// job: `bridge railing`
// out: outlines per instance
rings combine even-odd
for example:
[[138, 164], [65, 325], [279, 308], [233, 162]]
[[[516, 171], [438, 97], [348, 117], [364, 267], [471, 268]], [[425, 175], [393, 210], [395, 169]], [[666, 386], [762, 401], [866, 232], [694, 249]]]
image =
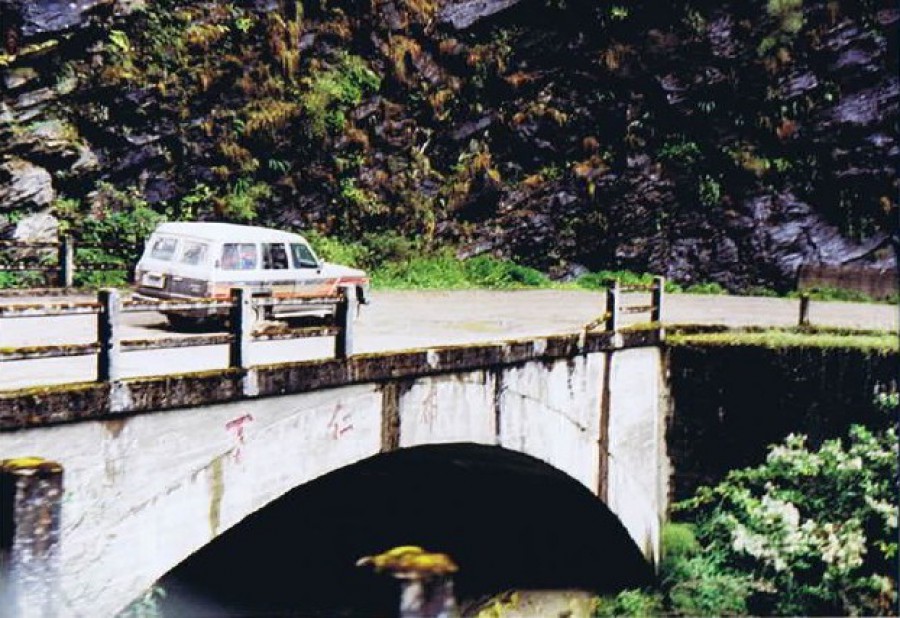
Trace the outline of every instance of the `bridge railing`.
[[[648, 315], [648, 323], [661, 323], [665, 283], [665, 278], [657, 275], [650, 284], [621, 284], [618, 279], [611, 279], [607, 281], [606, 306], [604, 314], [598, 319], [588, 325], [586, 329], [590, 330], [601, 325], [608, 331], [614, 332], [621, 329], [624, 315], [644, 313]], [[645, 297], [643, 304], [626, 304], [624, 295], [628, 293], [630, 297], [635, 293], [643, 293], [648, 294], [649, 298]]]
[[[345, 285], [337, 296], [314, 298], [256, 298], [245, 288], [233, 288], [229, 300], [201, 299], [186, 301], [136, 301], [123, 299], [117, 289], [99, 290], [96, 301], [43, 304], [15, 304], [0, 306], [0, 319], [92, 315], [97, 315], [97, 340], [89, 343], [5, 348], [0, 349], [0, 362], [86, 356], [96, 355], [96, 378], [98, 382], [113, 383], [123, 379], [122, 355], [126, 352], [221, 345], [229, 345], [229, 368], [247, 372], [252, 369], [250, 347], [253, 342], [334, 336], [334, 358], [349, 358], [353, 353], [353, 320], [357, 301], [355, 288]], [[229, 316], [227, 333], [144, 339], [125, 339], [121, 337], [124, 313], [175, 311], [206, 311], [225, 310]], [[282, 324], [262, 324], [262, 328], [256, 329], [257, 317], [272, 307], [287, 307], [322, 308], [334, 315], [333, 325], [298, 328], [291, 328]]]
[[134, 246], [129, 243], [123, 244], [102, 244], [79, 243], [76, 250], [76, 241], [70, 236], [62, 236], [58, 241], [28, 241], [0, 240], [0, 273], [41, 273], [44, 285], [56, 285], [62, 288], [71, 288], [75, 281], [76, 269], [83, 272], [122, 271], [130, 279], [132, 269], [125, 265], [100, 261], [87, 255], [79, 255], [79, 252], [91, 254], [93, 250], [111, 251], [134, 250]]

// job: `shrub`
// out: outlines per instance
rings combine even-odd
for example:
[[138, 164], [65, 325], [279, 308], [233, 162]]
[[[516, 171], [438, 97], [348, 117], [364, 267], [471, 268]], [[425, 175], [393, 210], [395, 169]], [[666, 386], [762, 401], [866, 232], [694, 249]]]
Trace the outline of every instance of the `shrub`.
[[380, 87], [380, 78], [370, 70], [362, 58], [347, 54], [342, 54], [336, 67], [319, 72], [305, 83], [307, 88], [302, 96], [301, 101], [305, 112], [307, 130], [312, 137], [323, 140], [327, 135], [337, 133], [344, 129], [346, 110], [360, 104], [364, 96], [376, 92]]
[[595, 617], [635, 616], [640, 617], [659, 615], [662, 610], [662, 598], [660, 594], [649, 591], [630, 589], [622, 591], [613, 597], [601, 597], [597, 599], [594, 613]]
[[689, 557], [680, 556], [667, 563], [664, 575], [667, 591], [667, 600], [673, 614], [683, 616], [718, 616], [743, 615], [747, 613], [747, 605], [746, 600], [752, 590], [752, 582], [748, 576], [735, 573], [722, 564], [714, 555], [700, 554]]
[[[654, 275], [646, 273], [636, 273], [632, 271], [622, 270], [613, 271], [607, 270], [584, 274], [576, 279], [576, 285], [588, 289], [600, 289], [608, 287], [610, 280], [618, 280], [621, 285], [649, 285], [653, 283]], [[676, 283], [667, 280], [665, 284], [665, 291], [671, 293], [677, 293], [682, 291], [681, 286]]]
[[449, 250], [443, 250], [430, 255], [413, 257], [405, 261], [385, 263], [373, 273], [373, 281], [378, 287], [391, 288], [454, 289], [476, 288], [509, 289], [546, 286], [550, 283], [548, 278], [538, 271], [506, 261], [486, 256], [481, 256], [461, 261]]
[[671, 522], [663, 525], [661, 536], [662, 555], [664, 561], [690, 556], [696, 554], [700, 548], [693, 526], [685, 523], [677, 523]]
[[366, 248], [360, 244], [346, 242], [335, 237], [326, 236], [315, 231], [303, 231], [303, 235], [309, 242], [319, 257], [327, 261], [358, 268], [366, 268], [367, 254]]
[[[747, 610], [756, 614], [825, 615], [879, 615], [896, 612], [896, 577], [898, 492], [897, 434], [894, 427], [876, 431], [858, 425], [851, 427], [847, 440], [826, 440], [817, 451], [808, 448], [805, 436], [791, 435], [783, 443], [771, 447], [766, 462], [758, 467], [733, 471], [718, 486], [701, 488], [693, 498], [677, 505], [675, 510], [694, 520], [705, 555], [730, 568], [723, 573], [747, 578], [751, 592], [747, 598]], [[699, 595], [703, 587], [694, 587], [686, 591]]]
[[[140, 257], [144, 241], [160, 222], [164, 221], [166, 216], [152, 209], [134, 188], [120, 190], [106, 183], [98, 183], [97, 194], [90, 218], [79, 212], [79, 204], [72, 200], [58, 200], [53, 209], [61, 221], [60, 228], [72, 234], [75, 239], [77, 266], [74, 279], [74, 285], [94, 287], [122, 285], [127, 283], [128, 273]], [[102, 266], [105, 270], [90, 270], [90, 266]]]
[[271, 197], [271, 189], [267, 184], [260, 182], [253, 182], [245, 177], [237, 180], [224, 196], [214, 199], [219, 214], [227, 219], [245, 222], [253, 221], [257, 216], [257, 210], [259, 203]]
[[707, 282], [703, 283], [693, 284], [684, 289], [684, 292], [690, 294], [698, 294], [711, 295], [726, 294], [727, 290], [719, 284], [715, 282]]

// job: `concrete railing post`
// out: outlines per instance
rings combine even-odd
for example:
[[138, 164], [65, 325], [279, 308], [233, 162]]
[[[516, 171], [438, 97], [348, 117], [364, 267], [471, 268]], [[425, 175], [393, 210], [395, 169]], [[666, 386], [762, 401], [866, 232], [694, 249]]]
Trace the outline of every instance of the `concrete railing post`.
[[810, 297], [808, 293], [802, 293], [800, 296], [798, 325], [801, 327], [806, 327], [810, 325], [809, 312]]
[[651, 307], [652, 305], [650, 316], [651, 322], [658, 323], [662, 321], [662, 313], [664, 296], [665, 282], [665, 278], [661, 276], [656, 276], [653, 280], [651, 291]]
[[65, 288], [69, 288], [73, 286], [75, 262], [74, 242], [70, 235], [65, 235], [60, 242], [58, 250], [58, 286]]
[[243, 385], [243, 395], [248, 396], [255, 396], [258, 392], [256, 377], [256, 372], [252, 369], [251, 356], [252, 333], [255, 321], [255, 311], [253, 306], [251, 292], [245, 288], [232, 288], [230, 296], [232, 305], [230, 312], [230, 325], [232, 337], [229, 352], [229, 368], [242, 370], [244, 374]]
[[98, 292], [98, 299], [99, 309], [97, 321], [98, 342], [99, 346], [97, 364], [97, 381], [111, 383], [120, 380], [121, 367], [120, 358], [121, 350], [120, 335], [119, 331], [121, 302], [119, 291], [115, 289], [103, 289]]
[[614, 332], [618, 329], [619, 323], [620, 293], [619, 279], [615, 279], [607, 290], [606, 295], [606, 309], [605, 330]]
[[341, 298], [335, 310], [335, 323], [339, 330], [335, 339], [335, 357], [338, 359], [346, 359], [353, 355], [353, 332], [354, 320], [357, 310], [357, 300], [355, 286], [341, 286]]
[[61, 616], [58, 586], [58, 555], [63, 484], [63, 469], [59, 464], [36, 457], [0, 460], [0, 607], [3, 615], [12, 618], [31, 616]]

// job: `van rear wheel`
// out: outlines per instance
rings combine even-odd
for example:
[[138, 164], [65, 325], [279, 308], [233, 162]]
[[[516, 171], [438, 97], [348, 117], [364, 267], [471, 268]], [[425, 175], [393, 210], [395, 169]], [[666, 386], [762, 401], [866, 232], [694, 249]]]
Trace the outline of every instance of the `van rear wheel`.
[[204, 322], [204, 318], [186, 316], [169, 313], [166, 317], [171, 327], [176, 330], [181, 331], [189, 331], [196, 330], [202, 326]]

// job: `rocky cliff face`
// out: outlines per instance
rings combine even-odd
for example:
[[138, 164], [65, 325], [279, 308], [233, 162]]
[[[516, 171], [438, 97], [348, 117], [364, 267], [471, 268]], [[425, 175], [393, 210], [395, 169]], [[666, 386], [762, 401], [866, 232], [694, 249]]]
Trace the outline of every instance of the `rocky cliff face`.
[[77, 2], [0, 0], [0, 27], [6, 52], [0, 56], [0, 219], [9, 235], [51, 233], [55, 216], [78, 228], [78, 219], [151, 208], [172, 217], [248, 220], [357, 237], [371, 232], [392, 231], [459, 246], [461, 255], [489, 252], [518, 259], [559, 275], [608, 266], [659, 272], [683, 282], [716, 281], [734, 290], [762, 285], [789, 288], [801, 263], [863, 263], [882, 268], [895, 263], [889, 237], [897, 228], [898, 105], [897, 32], [900, 10], [870, 1], [762, 0], [724, 3], [569, 0], [374, 0], [370, 3], [272, 0], [227, 4], [182, 0], [81, 0]]

